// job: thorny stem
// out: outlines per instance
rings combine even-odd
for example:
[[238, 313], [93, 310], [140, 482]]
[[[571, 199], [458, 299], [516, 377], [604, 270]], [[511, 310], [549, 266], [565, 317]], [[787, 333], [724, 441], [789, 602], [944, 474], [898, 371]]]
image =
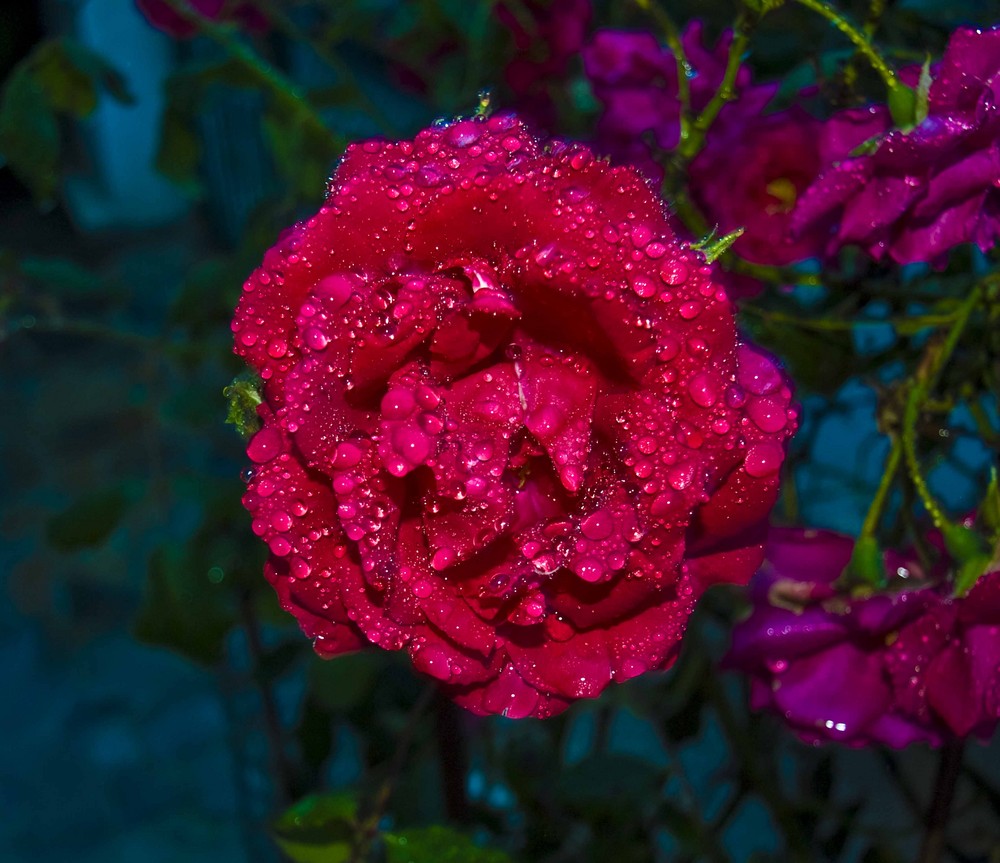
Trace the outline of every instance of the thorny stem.
[[29, 316], [20, 321], [14, 332], [69, 335], [92, 339], [122, 346], [155, 357], [173, 354], [179, 359], [196, 356], [198, 352], [197, 347], [168, 342], [163, 339], [126, 330], [116, 329], [103, 324], [80, 320], [61, 318], [47, 318], [39, 319]]
[[751, 785], [761, 796], [779, 825], [788, 844], [789, 860], [799, 863], [806, 863], [812, 859], [808, 842], [797, 820], [774, 781], [759, 761], [759, 748], [736, 718], [719, 679], [714, 675], [707, 675], [706, 686], [711, 701], [727, 739], [736, 753]]
[[465, 781], [467, 770], [466, 744], [460, 716], [456, 705], [449, 699], [439, 695], [437, 699], [435, 721], [439, 762], [441, 769], [446, 813], [450, 821], [462, 823], [469, 821], [469, 809]]
[[902, 456], [902, 444], [898, 435], [893, 435], [891, 439], [891, 448], [885, 463], [881, 480], [867, 512], [862, 526], [860, 536], [873, 538], [877, 536], [878, 525], [885, 508], [892, 485], [899, 469]]
[[901, 86], [895, 73], [875, 48], [871, 41], [870, 34], [854, 25], [837, 10], [823, 0], [795, 0], [801, 5], [815, 12], [825, 18], [850, 40], [869, 62], [883, 80], [888, 90], [892, 91]]
[[678, 154], [685, 163], [689, 163], [701, 150], [705, 141], [706, 134], [725, 105], [736, 98], [735, 85], [743, 57], [748, 48], [750, 40], [749, 23], [746, 15], [741, 13], [734, 24], [732, 41], [722, 82], [715, 94], [699, 115], [694, 119], [687, 139], [681, 141], [678, 147]]
[[935, 526], [940, 530], [948, 526], [948, 520], [943, 511], [933, 497], [919, 464], [916, 448], [916, 430], [921, 410], [929, 398], [967, 325], [972, 313], [982, 298], [982, 286], [976, 286], [958, 309], [951, 328], [942, 340], [931, 343], [909, 389], [902, 418], [900, 438], [909, 476]]
[[652, 17], [662, 30], [664, 39], [676, 60], [678, 96], [680, 104], [680, 141], [682, 145], [690, 136], [691, 118], [691, 109], [690, 78], [692, 69], [685, 52], [680, 31], [673, 19], [661, 4], [647, 0], [633, 0], [637, 6]]
[[359, 819], [357, 830], [348, 863], [362, 863], [367, 859], [369, 851], [378, 831], [378, 826], [402, 772], [420, 720], [430, 705], [436, 692], [434, 684], [429, 684], [411, 708], [405, 725], [399, 737], [385, 776], [364, 814]]
[[[279, 806], [283, 806], [293, 798], [292, 777], [286, 754], [281, 723], [273, 692], [266, 681], [255, 675], [257, 686], [261, 700], [266, 732], [269, 744]], [[239, 611], [254, 671], [260, 668], [263, 652], [259, 623], [251, 591], [245, 591], [240, 596]]]
[[962, 767], [964, 740], [948, 742], [942, 749], [932, 797], [924, 820], [925, 828], [922, 844], [917, 863], [940, 863], [946, 844], [946, 830], [951, 806]]
[[235, 59], [240, 62], [277, 101], [284, 104], [301, 119], [305, 126], [327, 140], [332, 153], [342, 151], [344, 144], [343, 139], [328, 128], [313, 106], [294, 82], [238, 39], [230, 26], [219, 24], [201, 15], [183, 0], [165, 0], [172, 10], [225, 49]]
[[325, 44], [311, 38], [272, 0], [267, 0], [262, 4], [268, 19], [272, 21], [294, 41], [309, 45], [316, 55], [340, 77], [350, 85], [356, 98], [368, 114], [387, 135], [394, 136], [398, 133], [393, 123], [385, 112], [363, 89], [350, 64], [345, 62], [337, 53]]

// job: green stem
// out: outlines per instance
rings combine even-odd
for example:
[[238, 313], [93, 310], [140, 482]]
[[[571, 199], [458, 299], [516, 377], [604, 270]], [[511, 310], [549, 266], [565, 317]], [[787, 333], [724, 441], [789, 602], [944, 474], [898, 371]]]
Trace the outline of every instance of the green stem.
[[295, 83], [236, 37], [232, 27], [214, 22], [195, 11], [183, 0], [166, 0], [171, 9], [226, 50], [231, 57], [241, 63], [276, 101], [285, 105], [302, 120], [303, 125], [327, 139], [332, 152], [340, 152], [344, 146], [344, 140], [328, 128], [316, 110]]
[[916, 429], [922, 408], [928, 400], [982, 296], [982, 286], [976, 286], [956, 311], [953, 324], [943, 340], [930, 345], [909, 389], [902, 418], [901, 439], [908, 474], [936, 528], [943, 530], [951, 525], [940, 506], [933, 497], [919, 464], [916, 445]]
[[197, 346], [176, 343], [130, 331], [114, 329], [103, 324], [80, 320], [66, 319], [35, 319], [30, 317], [21, 321], [14, 332], [66, 335], [92, 339], [122, 346], [153, 357], [173, 356], [177, 359], [197, 358], [200, 352]]
[[822, 0], [795, 0], [801, 5], [819, 14], [831, 23], [854, 44], [857, 49], [862, 53], [883, 80], [888, 90], [892, 91], [901, 86], [895, 73], [874, 47], [868, 34], [854, 25], [832, 6]]
[[361, 863], [368, 859], [372, 844], [377, 835], [380, 822], [402, 772], [420, 721], [432, 702], [437, 690], [433, 684], [428, 684], [412, 707], [407, 717], [406, 724], [397, 740], [396, 747], [384, 778], [367, 808], [359, 819], [357, 829], [349, 858], [349, 863]]
[[740, 14], [734, 24], [732, 41], [722, 82], [712, 99], [694, 120], [688, 137], [679, 144], [678, 153], [684, 162], [688, 163], [696, 157], [704, 145], [706, 134], [725, 105], [736, 98], [735, 84], [741, 65], [743, 57], [749, 47], [750, 37], [746, 15]]
[[952, 803], [962, 767], [964, 740], [957, 740], [946, 744], [942, 749], [932, 797], [924, 820], [925, 828], [921, 849], [918, 858], [918, 863], [940, 863], [946, 846], [946, 830]]
[[637, 6], [652, 17], [662, 30], [664, 40], [670, 49], [675, 59], [677, 70], [677, 78], [678, 96], [681, 108], [680, 113], [680, 143], [686, 141], [690, 135], [691, 119], [691, 108], [690, 79], [692, 68], [687, 58], [679, 29], [668, 12], [661, 5], [650, 0], [633, 0]]
[[893, 436], [890, 451], [885, 463], [881, 480], [867, 512], [861, 530], [861, 537], [876, 537], [879, 523], [886, 506], [891, 488], [899, 469], [902, 455], [902, 444], [899, 436]]
[[809, 842], [794, 813], [784, 797], [772, 774], [764, 768], [759, 759], [762, 749], [736, 718], [719, 678], [709, 674], [706, 679], [706, 688], [711, 702], [727, 740], [738, 758], [753, 791], [759, 794], [769, 809], [775, 821], [780, 827], [788, 847], [788, 859], [797, 863], [806, 863], [813, 859]]
[[355, 95], [356, 100], [380, 128], [389, 136], [397, 136], [398, 132], [390, 118], [374, 100], [370, 98], [361, 85], [350, 64], [345, 62], [337, 53], [326, 45], [308, 36], [276, 3], [269, 0], [258, 0], [268, 19], [272, 21], [292, 40], [309, 45], [316, 55], [342, 79], [349, 84]]

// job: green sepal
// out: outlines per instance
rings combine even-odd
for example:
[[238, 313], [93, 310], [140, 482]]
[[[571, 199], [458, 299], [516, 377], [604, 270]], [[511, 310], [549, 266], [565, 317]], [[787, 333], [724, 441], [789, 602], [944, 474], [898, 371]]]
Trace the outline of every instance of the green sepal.
[[991, 471], [991, 477], [983, 500], [979, 508], [979, 521], [986, 534], [996, 544], [1000, 539], [1000, 485], [996, 468]]
[[912, 129], [917, 123], [918, 91], [904, 84], [898, 84], [889, 91], [887, 102], [895, 126], [904, 130]]
[[960, 596], [966, 594], [988, 570], [993, 560], [993, 551], [984, 537], [976, 531], [960, 525], [947, 525], [941, 530], [947, 552], [957, 565], [954, 580], [954, 593]]
[[887, 580], [882, 551], [875, 537], [871, 536], [861, 536], [856, 542], [849, 562], [844, 572], [844, 578], [851, 584], [862, 583], [876, 587], [884, 585]]
[[234, 425], [241, 436], [248, 438], [260, 429], [261, 422], [256, 408], [262, 403], [261, 390], [264, 382], [254, 373], [245, 372], [235, 377], [231, 384], [223, 389], [223, 394], [229, 402], [225, 423]]

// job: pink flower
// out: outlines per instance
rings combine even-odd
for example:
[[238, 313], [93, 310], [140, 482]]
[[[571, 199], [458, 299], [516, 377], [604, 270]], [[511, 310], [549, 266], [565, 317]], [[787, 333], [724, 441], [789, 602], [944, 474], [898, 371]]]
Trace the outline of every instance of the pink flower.
[[727, 663], [750, 674], [752, 707], [780, 714], [797, 735], [808, 742], [836, 741], [857, 747], [879, 743], [896, 748], [920, 741], [934, 745], [967, 735], [990, 736], [1000, 718], [1000, 571], [986, 574], [964, 598], [952, 598], [947, 584], [920, 579], [919, 567], [900, 558], [893, 566], [909, 578], [895, 577], [886, 591], [853, 597], [833, 585], [851, 557], [853, 540], [830, 532], [781, 529], [772, 531], [764, 567], [751, 585], [752, 614], [735, 628]]
[[256, 532], [272, 550], [265, 574], [321, 654], [330, 656], [368, 644], [408, 651], [415, 665], [471, 711], [546, 717], [619, 681], [672, 664], [692, 605], [710, 583], [745, 582], [759, 564], [785, 443], [797, 424], [788, 384], [772, 359], [738, 338], [731, 303], [700, 255], [676, 241], [661, 202], [633, 169], [611, 167], [582, 146], [535, 138], [511, 115], [428, 128], [412, 141], [370, 141], [348, 148], [320, 212], [286, 232], [246, 283], [233, 323], [237, 350], [264, 379], [263, 426], [247, 447], [256, 469], [244, 499]]

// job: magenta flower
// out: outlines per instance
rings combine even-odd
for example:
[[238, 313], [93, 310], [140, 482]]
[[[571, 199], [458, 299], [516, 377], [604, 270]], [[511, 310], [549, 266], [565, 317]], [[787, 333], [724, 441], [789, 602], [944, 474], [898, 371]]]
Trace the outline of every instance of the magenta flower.
[[542, 128], [551, 130], [557, 114], [551, 87], [566, 74], [570, 59], [581, 51], [592, 14], [590, 0], [554, 0], [547, 4], [532, 0], [518, 4], [500, 3], [496, 9], [497, 17], [512, 34], [518, 55], [505, 68], [505, 79], [514, 95], [518, 112]]
[[[669, 150], [677, 147], [680, 130], [680, 100], [678, 94], [676, 61], [669, 49], [660, 45], [650, 33], [605, 30], [597, 32], [583, 52], [585, 70], [596, 96], [605, 106], [597, 124], [595, 146], [617, 160], [636, 165], [648, 176], [658, 180], [663, 176], [645, 139], [649, 135], [659, 149]], [[727, 31], [711, 51], [704, 47], [701, 21], [691, 21], [681, 39], [694, 74], [690, 79], [691, 106], [698, 113], [709, 103], [723, 79], [732, 35]], [[740, 127], [748, 118], [759, 115], [776, 91], [776, 85], [752, 86], [750, 70], [743, 66], [736, 78], [737, 100], [724, 107], [713, 125], [712, 135], [726, 135], [726, 130]]]
[[[942, 60], [935, 69], [929, 95], [928, 115], [912, 131], [893, 129], [888, 109], [882, 105], [834, 116], [828, 136], [838, 136], [846, 125], [858, 123], [882, 137], [872, 151], [833, 162], [804, 194], [794, 215], [794, 227], [801, 231], [825, 230], [829, 237], [827, 252], [834, 254], [845, 245], [857, 244], [878, 260], [887, 255], [899, 263], [938, 262], [954, 246], [972, 242], [987, 252], [1000, 236], [1000, 27], [986, 30], [959, 29], [952, 35]], [[913, 81], [916, 73], [911, 69], [906, 77]]]
[[[271, 27], [266, 17], [253, 3], [242, 0], [231, 2], [224, 0], [185, 0], [192, 11], [212, 21], [231, 20], [239, 24], [248, 31], [260, 33], [266, 32]], [[190, 38], [196, 34], [197, 28], [183, 16], [179, 14], [164, 0], [135, 0], [137, 7], [151, 24], [158, 29], [176, 38]]]
[[805, 231], [793, 238], [791, 228], [792, 213], [799, 196], [815, 179], [823, 164], [818, 142], [821, 123], [799, 108], [753, 119], [731, 135], [710, 137], [706, 147], [689, 168], [689, 186], [692, 197], [710, 223], [724, 234], [743, 227], [744, 233], [733, 247], [741, 257], [759, 264], [781, 266], [817, 256], [822, 252], [825, 238], [818, 230]]
[[952, 598], [946, 585], [923, 579], [917, 566], [901, 560], [888, 590], [866, 596], [852, 596], [833, 586], [853, 552], [853, 540], [830, 532], [773, 529], [764, 567], [751, 584], [752, 614], [735, 628], [727, 664], [750, 674], [752, 708], [779, 713], [798, 736], [811, 744], [833, 740], [855, 746], [883, 744], [897, 749], [917, 741], [935, 745], [967, 735], [989, 736], [1000, 717], [1000, 570], [984, 576], [965, 598]]

